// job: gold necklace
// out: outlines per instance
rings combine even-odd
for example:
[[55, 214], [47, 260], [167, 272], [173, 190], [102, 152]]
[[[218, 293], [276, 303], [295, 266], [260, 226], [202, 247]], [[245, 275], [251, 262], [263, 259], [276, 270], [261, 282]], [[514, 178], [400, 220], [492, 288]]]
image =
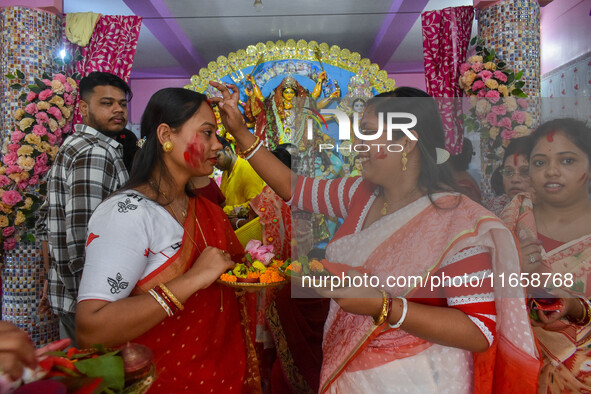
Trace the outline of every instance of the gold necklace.
[[[151, 180], [150, 179], [149, 183], [152, 188], [156, 190], [163, 195], [165, 199], [169, 199], [168, 195], [163, 191], [161, 190], [159, 186], [155, 184], [156, 183]], [[173, 199], [169, 204], [170, 205], [172, 210], [175, 211], [174, 215], [178, 222], [178, 217], [176, 216], [176, 212], [173, 205], [174, 201]], [[187, 209], [186, 208], [181, 211], [181, 213], [182, 217], [186, 218], [188, 213]], [[187, 208], [188, 206], [188, 202], [189, 198], [185, 193], [186, 203]]]

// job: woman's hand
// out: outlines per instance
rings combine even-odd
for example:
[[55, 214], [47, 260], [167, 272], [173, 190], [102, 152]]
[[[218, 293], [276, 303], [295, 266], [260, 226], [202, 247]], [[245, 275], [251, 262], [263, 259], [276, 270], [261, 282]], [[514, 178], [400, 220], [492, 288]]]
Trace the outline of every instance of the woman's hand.
[[235, 137], [235, 132], [245, 128], [245, 121], [243, 116], [239, 109], [239, 96], [240, 96], [238, 88], [232, 84], [221, 84], [214, 81], [209, 81], [210, 85], [214, 87], [222, 93], [222, 98], [216, 97], [210, 99], [211, 102], [218, 105], [222, 122], [228, 131]]
[[203, 284], [203, 288], [207, 287], [217, 279], [222, 274], [234, 266], [234, 262], [231, 259], [229, 253], [217, 248], [207, 246], [187, 273], [196, 276]]
[[8, 322], [0, 321], [0, 371], [8, 375], [10, 379], [14, 381], [20, 379], [22, 375], [24, 366], [34, 369], [36, 366], [35, 350], [27, 333]]
[[542, 256], [542, 249], [541, 244], [539, 240], [534, 238], [526, 238], [519, 241], [521, 252], [523, 268], [523, 271], [528, 273], [539, 272], [545, 271], [545, 270], [542, 264], [543, 259]]
[[[533, 326], [545, 328], [548, 324], [549, 325], [563, 318], [570, 317], [575, 319], [573, 320], [578, 320], [577, 317], [581, 315], [581, 305], [577, 298], [568, 297], [570, 298], [561, 298], [560, 301], [565, 306], [561, 309], [556, 311], [548, 311], [536, 310], [539, 321], [531, 320], [532, 327]], [[583, 309], [583, 315], [585, 312]]]

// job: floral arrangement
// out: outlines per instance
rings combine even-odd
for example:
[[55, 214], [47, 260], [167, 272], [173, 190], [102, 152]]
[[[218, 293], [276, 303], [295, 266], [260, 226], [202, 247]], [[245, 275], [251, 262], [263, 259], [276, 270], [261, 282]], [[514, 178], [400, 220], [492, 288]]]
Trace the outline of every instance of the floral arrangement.
[[[508, 69], [504, 61], [496, 57], [494, 49], [490, 50], [483, 45], [483, 40], [474, 37], [470, 43], [475, 49], [476, 54], [468, 58], [468, 60], [460, 66], [460, 85], [469, 98], [470, 107], [469, 114], [464, 116], [464, 124], [468, 131], [477, 131], [481, 133], [481, 138], [489, 141], [489, 158], [495, 161], [501, 158], [505, 148], [511, 139], [530, 135], [533, 119], [528, 110], [527, 96], [522, 89], [526, 82], [521, 81], [523, 70], [516, 73], [512, 70]], [[492, 166], [488, 166], [485, 172], [488, 174], [492, 173]]]
[[[14, 114], [15, 129], [5, 141], [2, 147], [3, 156], [0, 165], [0, 241], [3, 250], [10, 250], [14, 248], [22, 229], [30, 229], [34, 227], [35, 218], [34, 214], [40, 203], [39, 195], [44, 196], [46, 191], [43, 184], [36, 190], [31, 191], [30, 187], [35, 187], [49, 170], [64, 137], [71, 132], [71, 125], [78, 88], [75, 80], [59, 72], [52, 77], [44, 72], [42, 79], [34, 78], [34, 83], [28, 86], [28, 92], [21, 93], [19, 100], [24, 101], [24, 106], [16, 110]], [[6, 74], [7, 79], [13, 80], [11, 88], [18, 90], [26, 88], [19, 81], [25, 80], [25, 75], [18, 69], [15, 74]], [[23, 237], [28, 241], [34, 241], [34, 236], [29, 233]]]
[[243, 263], [236, 264], [234, 268], [225, 273], [220, 276], [220, 280], [233, 283], [237, 282], [269, 284], [284, 281], [285, 277], [279, 270], [285, 262], [275, 259], [273, 251], [274, 245], [262, 245], [261, 241], [255, 240], [250, 240], [245, 247], [246, 254], [243, 259]]
[[310, 260], [307, 256], [303, 256], [296, 260], [292, 261], [285, 269], [286, 274], [290, 276], [300, 276], [304, 275], [309, 276], [329, 276], [333, 274], [325, 269], [326, 259], [319, 260], [315, 259]]

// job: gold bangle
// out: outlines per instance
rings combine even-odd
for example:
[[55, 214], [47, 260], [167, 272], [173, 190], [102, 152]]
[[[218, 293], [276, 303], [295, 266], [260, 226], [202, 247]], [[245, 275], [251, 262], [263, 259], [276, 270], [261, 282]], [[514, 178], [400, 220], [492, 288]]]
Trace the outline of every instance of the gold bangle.
[[163, 283], [160, 283], [159, 286], [166, 295], [174, 304], [180, 311], [184, 310], [184, 306], [183, 305], [174, 295]]
[[389, 311], [388, 310], [388, 295], [385, 291], [380, 289], [380, 293], [381, 293], [383, 298], [382, 309], [380, 313], [376, 318], [374, 315], [373, 320], [375, 325], [378, 326], [382, 325], [386, 320]]
[[255, 141], [249, 148], [242, 152], [242, 156], [244, 157], [246, 156], [255, 149], [260, 141], [260, 138], [257, 136], [256, 135]]

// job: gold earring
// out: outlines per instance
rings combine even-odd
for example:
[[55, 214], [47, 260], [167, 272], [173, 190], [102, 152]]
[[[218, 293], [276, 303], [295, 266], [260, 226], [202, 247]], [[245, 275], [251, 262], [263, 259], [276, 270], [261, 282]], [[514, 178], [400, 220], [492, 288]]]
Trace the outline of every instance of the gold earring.
[[174, 147], [173, 143], [170, 141], [166, 141], [163, 145], [163, 151], [168, 153], [172, 151]]
[[407, 169], [406, 165], [408, 161], [408, 160], [406, 156], [406, 152], [404, 152], [403, 151], [401, 160], [402, 166], [402, 171], [406, 171]]

